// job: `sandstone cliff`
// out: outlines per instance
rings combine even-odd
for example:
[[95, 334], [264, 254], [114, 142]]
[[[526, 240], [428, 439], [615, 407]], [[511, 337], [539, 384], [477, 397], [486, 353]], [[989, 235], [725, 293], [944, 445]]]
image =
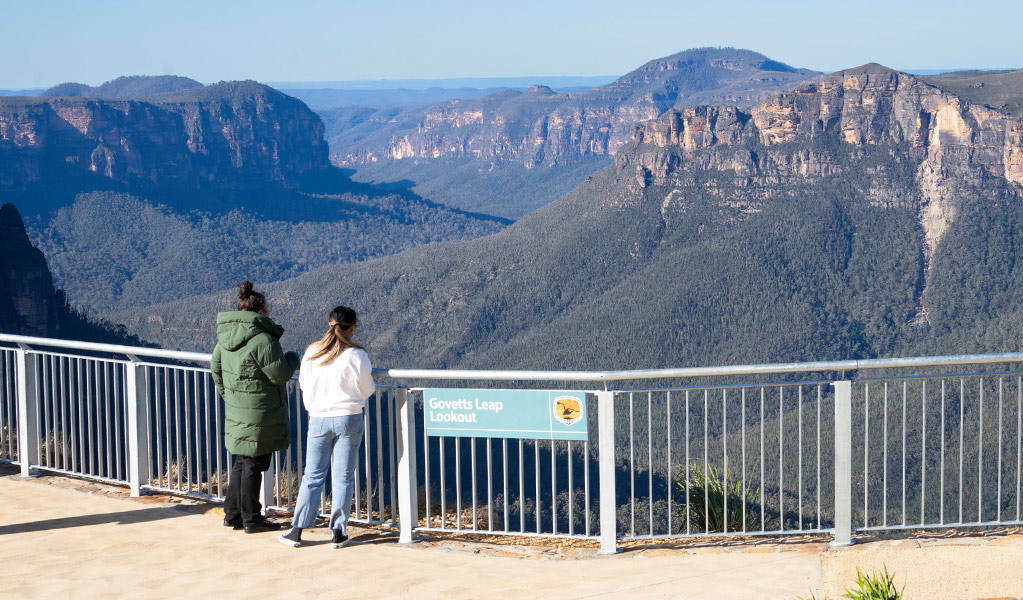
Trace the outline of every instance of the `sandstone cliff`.
[[545, 86], [535, 86], [522, 92], [506, 91], [475, 99], [455, 100], [381, 119], [375, 131], [368, 135], [364, 124], [357, 135], [348, 137], [342, 132], [332, 137], [332, 162], [346, 167], [386, 160], [425, 159], [448, 157], [470, 157], [517, 162], [528, 166], [568, 164], [582, 157], [613, 154], [629, 140], [633, 125], [656, 117], [670, 108], [702, 103], [716, 103], [747, 106], [814, 76], [816, 72], [789, 67], [751, 51], [707, 48], [686, 51], [650, 62], [610, 84], [577, 94], [557, 94]]
[[53, 284], [44, 255], [31, 244], [19, 213], [12, 204], [4, 204], [0, 209], [0, 332], [34, 336], [53, 336], [57, 330], [57, 308]]
[[125, 185], [134, 190], [173, 186], [189, 188], [267, 183], [293, 188], [305, 174], [329, 169], [322, 121], [301, 102], [255, 82], [231, 82], [139, 100], [105, 100], [75, 97], [35, 98], [11, 97], [0, 99], [0, 190], [21, 191], [37, 185], [50, 186], [81, 179]]
[[[629, 147], [617, 156], [616, 165], [625, 177], [635, 177], [634, 187], [665, 184], [685, 190], [684, 174], [691, 169], [720, 171], [742, 189], [757, 188], [761, 194], [780, 194], [784, 181], [812, 181], [856, 167], [844, 159], [849, 148], [887, 148], [892, 164], [911, 161], [915, 181], [910, 193], [887, 185], [879, 172], [867, 193], [875, 204], [912, 206], [917, 208], [929, 255], [955, 215], [954, 199], [968, 189], [980, 192], [980, 182], [988, 176], [1006, 180], [1018, 191], [1023, 183], [1023, 118], [970, 102], [908, 75], [873, 64], [821, 77], [745, 110], [724, 106], [702, 106], [673, 110], [636, 129]], [[756, 210], [756, 202], [746, 197], [747, 210]]]

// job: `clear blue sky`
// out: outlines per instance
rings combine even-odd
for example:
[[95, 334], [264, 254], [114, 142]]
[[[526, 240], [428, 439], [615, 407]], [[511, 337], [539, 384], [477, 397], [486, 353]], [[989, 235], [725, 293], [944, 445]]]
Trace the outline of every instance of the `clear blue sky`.
[[176, 74], [207, 82], [236, 79], [280, 81], [624, 74], [648, 60], [697, 46], [730, 46], [751, 49], [791, 65], [829, 72], [873, 61], [898, 69], [1023, 68], [1020, 26], [1023, 21], [1023, 0], [993, 0], [989, 2], [872, 0], [848, 2], [815, 1], [677, 0], [416, 0], [303, 0], [293, 3], [259, 0], [175, 0], [167, 3], [148, 0], [5, 0], [0, 19], [0, 89], [43, 87], [70, 80], [95, 85], [124, 74]]

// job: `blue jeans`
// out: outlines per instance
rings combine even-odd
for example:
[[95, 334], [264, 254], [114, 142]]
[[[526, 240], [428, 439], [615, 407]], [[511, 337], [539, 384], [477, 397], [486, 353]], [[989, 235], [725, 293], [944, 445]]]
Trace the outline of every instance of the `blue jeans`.
[[332, 495], [329, 527], [346, 534], [351, 502], [354, 494], [354, 479], [364, 427], [363, 414], [334, 417], [310, 417], [305, 470], [303, 476], [292, 523], [293, 527], [312, 528], [318, 514], [320, 498], [329, 467], [332, 475]]

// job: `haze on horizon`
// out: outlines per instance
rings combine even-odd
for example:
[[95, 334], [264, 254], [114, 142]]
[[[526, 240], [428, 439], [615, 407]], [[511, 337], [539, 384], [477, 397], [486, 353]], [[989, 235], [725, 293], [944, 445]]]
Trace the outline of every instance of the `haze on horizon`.
[[741, 0], [724, 0], [716, 4], [678, 2], [674, 0], [638, 0], [628, 5], [613, 0], [522, 0], [513, 4], [488, 1], [442, 0], [427, 3], [399, 0], [359, 3], [347, 1], [305, 0], [301, 9], [284, 11], [279, 3], [263, 0], [208, 2], [185, 0], [169, 5], [116, 0], [33, 2], [18, 0], [5, 5], [5, 32], [0, 41], [5, 59], [0, 65], [0, 89], [42, 88], [68, 81], [97, 85], [122, 75], [178, 74], [205, 82], [244, 79], [280, 82], [560, 76], [619, 76], [652, 59], [701, 46], [729, 46], [753, 50], [788, 64], [828, 72], [875, 61], [900, 70], [1023, 68], [1023, 46], [1018, 44], [1018, 25], [1023, 19], [1023, 4], [1010, 0], [997, 0], [965, 11], [959, 2], [936, 0], [923, 9], [913, 3], [867, 0], [852, 5], [793, 0], [773, 4]]

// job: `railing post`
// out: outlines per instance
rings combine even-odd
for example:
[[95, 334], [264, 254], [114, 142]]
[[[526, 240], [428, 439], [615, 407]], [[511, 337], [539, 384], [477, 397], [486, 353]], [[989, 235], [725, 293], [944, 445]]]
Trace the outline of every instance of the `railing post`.
[[143, 495], [142, 485], [151, 485], [150, 460], [149, 451], [150, 447], [148, 409], [149, 403], [147, 369], [136, 356], [129, 356], [132, 362], [126, 369], [126, 402], [128, 445], [128, 473], [131, 496], [136, 497]]
[[851, 513], [852, 499], [851, 495], [852, 477], [852, 429], [851, 416], [852, 386], [850, 380], [834, 382], [835, 394], [835, 424], [834, 443], [835, 487], [834, 497], [835, 537], [830, 545], [836, 547], [853, 545], [851, 535]]
[[261, 500], [264, 514], [268, 513], [269, 507], [277, 505], [276, 490], [276, 470], [277, 454], [276, 452], [271, 455], [270, 465], [267, 470], [262, 474], [261, 491]]
[[417, 440], [415, 428], [414, 407], [407, 389], [402, 388], [395, 391], [399, 430], [397, 439], [398, 445], [397, 474], [399, 521], [399, 543], [410, 543], [418, 541], [415, 532], [418, 522]]
[[617, 514], [615, 456], [615, 432], [614, 393], [609, 391], [595, 392], [598, 400], [598, 436], [600, 531], [600, 547], [598, 554], [617, 554]]
[[16, 352], [16, 368], [18, 384], [17, 392], [18, 412], [18, 457], [22, 476], [30, 476], [38, 473], [32, 468], [32, 464], [38, 464], [40, 455], [40, 442], [37, 425], [39, 403], [35, 361], [29, 355], [29, 350], [26, 346], [19, 344], [20, 348]]

